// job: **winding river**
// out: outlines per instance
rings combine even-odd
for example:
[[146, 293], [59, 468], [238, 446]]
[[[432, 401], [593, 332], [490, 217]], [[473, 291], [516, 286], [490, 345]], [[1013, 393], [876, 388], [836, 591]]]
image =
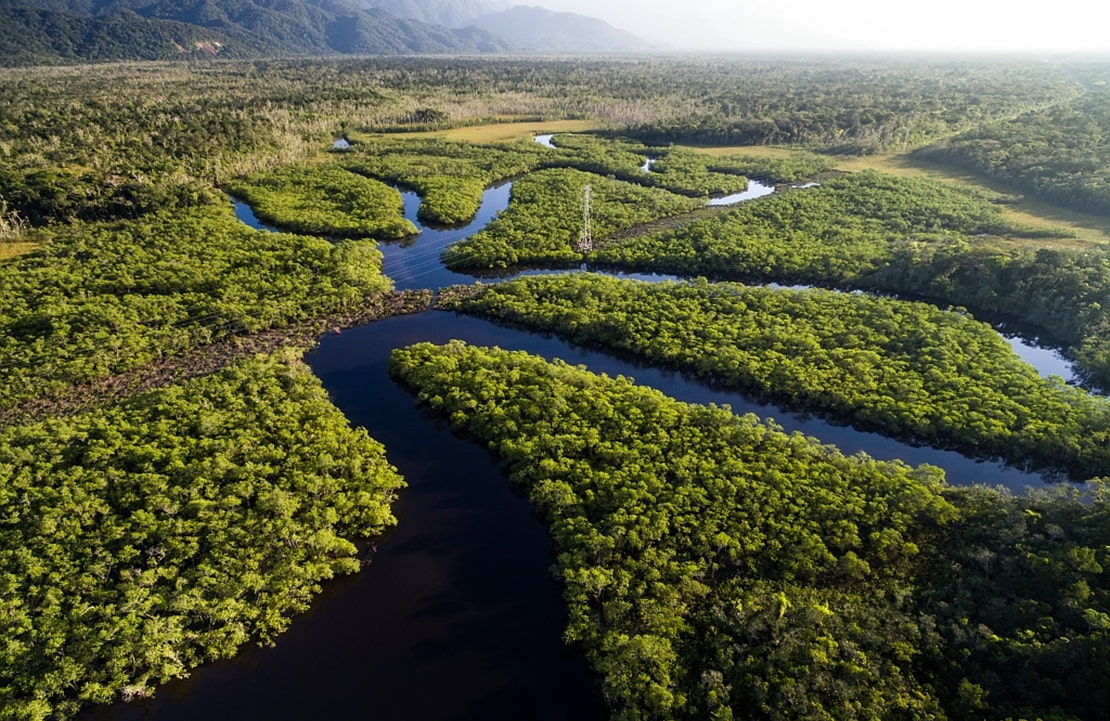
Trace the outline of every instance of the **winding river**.
[[[1002, 484], [1017, 490], [1044, 482], [1039, 476], [925, 447], [915, 447], [746, 399], [671, 372], [645, 367], [552, 338], [501, 327], [482, 320], [436, 311], [378, 322], [326, 337], [306, 359], [348, 419], [385, 444], [390, 459], [410, 484], [395, 506], [399, 527], [364, 550], [369, 564], [363, 572], [327, 584], [309, 612], [298, 618], [273, 648], [248, 648], [233, 659], [198, 668], [190, 678], [162, 686], [153, 699], [90, 710], [85, 719], [279, 721], [311, 718], [427, 721], [524, 719], [592, 721], [606, 716], [583, 657], [560, 641], [565, 617], [558, 586], [547, 571], [554, 558], [546, 529], [531, 513], [529, 503], [509, 488], [497, 461], [484, 448], [453, 433], [445, 423], [416, 407], [411, 396], [391, 382], [386, 371], [390, 350], [422, 340], [441, 342], [457, 337], [471, 343], [521, 349], [611, 374], [625, 374], [685, 401], [728, 403], [737, 411], [773, 416], [782, 427], [811, 434], [846, 451], [941, 466], [952, 482]], [[488, 190], [478, 217], [463, 229], [425, 229], [415, 240], [383, 245], [386, 271], [400, 288], [438, 287], [474, 279], [443, 269], [438, 256], [445, 246], [477, 230], [508, 204], [509, 184]], [[418, 197], [405, 193], [406, 216], [415, 222]], [[238, 206], [239, 216], [259, 228], [248, 208]]]

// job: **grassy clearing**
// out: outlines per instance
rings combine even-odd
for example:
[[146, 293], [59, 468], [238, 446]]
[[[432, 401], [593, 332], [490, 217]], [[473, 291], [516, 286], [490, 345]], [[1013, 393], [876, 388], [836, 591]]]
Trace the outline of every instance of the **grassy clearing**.
[[[583, 132], [597, 129], [601, 126], [597, 120], [558, 120], [554, 121], [538, 121], [497, 123], [423, 132], [405, 133], [400, 137], [409, 138], [423, 138], [436, 137], [456, 141], [484, 144], [526, 139], [538, 134], [565, 132]], [[351, 139], [356, 141], [363, 139], [386, 137], [381, 134], [352, 134]]]
[[747, 155], [777, 158], [788, 158], [798, 154], [799, 150], [777, 146], [772, 146], [759, 145], [755, 146], [684, 146], [701, 153], [717, 157], [732, 155]]

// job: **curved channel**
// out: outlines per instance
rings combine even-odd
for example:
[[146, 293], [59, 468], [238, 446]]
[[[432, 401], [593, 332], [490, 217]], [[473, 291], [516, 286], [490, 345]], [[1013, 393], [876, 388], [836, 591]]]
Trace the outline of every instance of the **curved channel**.
[[[394, 281], [394, 287], [399, 290], [431, 288], [436, 289], [455, 284], [469, 284], [475, 281], [475, 275], [452, 271], [442, 264], [441, 256], [448, 246], [466, 238], [485, 227], [496, 215], [508, 207], [513, 183], [508, 182], [485, 189], [479, 211], [470, 222], [456, 227], [440, 228], [425, 225], [418, 217], [421, 198], [417, 193], [398, 188], [402, 196], [405, 217], [418, 227], [418, 234], [400, 241], [378, 242], [383, 255], [383, 273]], [[1032, 333], [1024, 332], [1018, 323], [988, 320], [1000, 333], [1020, 357], [1035, 368], [1042, 377], [1058, 376], [1069, 382], [1075, 382], [1079, 376], [1073, 364], [1057, 349], [1040, 344]], [[710, 199], [710, 205], [731, 205], [772, 194], [776, 188], [751, 180], [749, 189], [741, 193]], [[237, 217], [253, 229], [277, 231], [259, 220], [245, 201], [232, 198]], [[590, 270], [608, 275], [653, 281], [684, 280], [679, 276], [655, 273], [614, 272]], [[497, 281], [523, 275], [575, 272], [564, 269], [518, 269], [494, 274]], [[545, 137], [550, 141], [551, 136], [536, 136], [537, 141]]]

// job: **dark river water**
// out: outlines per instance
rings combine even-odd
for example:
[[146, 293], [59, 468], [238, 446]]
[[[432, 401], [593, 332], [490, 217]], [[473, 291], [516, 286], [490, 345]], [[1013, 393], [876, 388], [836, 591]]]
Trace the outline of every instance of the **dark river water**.
[[[951, 482], [1000, 484], [1016, 490], [1044, 483], [1040, 476], [930, 448], [915, 447], [755, 402], [668, 371], [648, 368], [545, 336], [499, 327], [486, 321], [439, 312], [390, 319], [326, 337], [306, 359], [348, 419], [385, 444], [389, 458], [410, 484], [394, 507], [400, 525], [367, 552], [372, 561], [361, 573], [328, 583], [314, 603], [271, 648], [247, 648], [234, 659], [197, 668], [190, 678], [161, 687], [153, 699], [101, 708], [85, 713], [83, 719], [289, 721], [306, 719], [455, 720], [594, 720], [606, 715], [583, 656], [560, 641], [565, 615], [558, 586], [547, 571], [554, 560], [547, 532], [523, 498], [510, 487], [497, 462], [482, 446], [459, 436], [413, 403], [413, 397], [389, 380], [387, 363], [390, 350], [424, 340], [441, 343], [457, 337], [471, 343], [526, 350], [610, 374], [624, 374], [684, 401], [727, 403], [736, 411], [772, 417], [787, 430], [805, 432], [845, 451], [942, 466]], [[479, 229], [507, 203], [509, 185], [489, 190], [477, 220], [466, 228], [426, 231], [413, 242], [383, 246], [387, 272], [400, 288], [438, 287], [474, 279], [442, 268], [438, 259], [443, 247]], [[416, 199], [406, 193], [406, 214], [415, 221]], [[248, 221], [249, 209], [236, 209]]]

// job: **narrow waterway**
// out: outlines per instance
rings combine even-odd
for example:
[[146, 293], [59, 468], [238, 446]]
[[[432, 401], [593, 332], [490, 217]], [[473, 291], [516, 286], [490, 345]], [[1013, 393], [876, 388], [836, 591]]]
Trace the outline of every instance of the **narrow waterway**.
[[[442, 264], [441, 255], [448, 246], [471, 235], [481, 229], [509, 205], [512, 183], [508, 182], [486, 189], [477, 215], [468, 223], [457, 227], [441, 228], [424, 225], [417, 216], [421, 200], [417, 193], [401, 190], [405, 217], [420, 229], [417, 235], [398, 241], [379, 242], [379, 248], [383, 254], [383, 273], [393, 279], [396, 290], [436, 289], [455, 284], [470, 284], [477, 280], [504, 280], [523, 275], [530, 275], [590, 271], [618, 277], [653, 281], [684, 280], [680, 277], [666, 274], [600, 271], [585, 268], [575, 269], [513, 269], [479, 276], [452, 271]], [[1031, 335], [1015, 330], [1015, 324], [999, 321], [995, 326], [1019, 356], [1034, 367], [1043, 377], [1058, 376], [1072, 382], [1077, 377], [1073, 364], [1056, 349], [1043, 346]], [[750, 180], [750, 188], [742, 193], [710, 199], [710, 204], [732, 205], [774, 193], [774, 187]], [[260, 221], [245, 202], [233, 198], [235, 215], [248, 226], [261, 230], [277, 230]], [[773, 287], [804, 287], [769, 284]]]

